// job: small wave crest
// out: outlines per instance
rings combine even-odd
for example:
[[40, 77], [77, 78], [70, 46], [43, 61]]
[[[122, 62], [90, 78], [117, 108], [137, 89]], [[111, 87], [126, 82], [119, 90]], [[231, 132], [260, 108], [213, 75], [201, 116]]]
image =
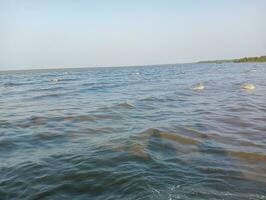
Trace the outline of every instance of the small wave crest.
[[127, 102], [123, 102], [123, 103], [116, 104], [118, 105], [115, 107], [128, 109], [132, 109], [135, 107], [133, 105]]
[[181, 144], [194, 145], [198, 144], [198, 141], [194, 139], [183, 136], [176, 134], [164, 131], [159, 130], [159, 129], [152, 128], [150, 129], [145, 130], [147, 131], [142, 132], [136, 136], [137, 139], [142, 140], [148, 139], [153, 137], [158, 138], [160, 138], [164, 140], [167, 140], [179, 143]]

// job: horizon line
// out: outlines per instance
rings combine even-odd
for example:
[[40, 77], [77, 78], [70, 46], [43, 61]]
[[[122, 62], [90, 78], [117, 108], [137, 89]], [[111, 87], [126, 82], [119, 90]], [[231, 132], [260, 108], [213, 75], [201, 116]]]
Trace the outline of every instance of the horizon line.
[[1, 70], [0, 68], [0, 72], [13, 71], [24, 71], [41, 70], [54, 70], [71, 69], [83, 69], [90, 68], [88, 69], [103, 68], [118, 68], [135, 67], [141, 67], [158, 66], [174, 65], [181, 64], [194, 64], [199, 62], [185, 62], [183, 63], [166, 63], [152, 64], [148, 64], [130, 65], [126, 65], [108, 66], [99, 66], [87, 67], [83, 66], [77, 67], [55, 67], [41, 68], [37, 68], [19, 69], [13, 69]]
[[[24, 71], [41, 70], [54, 70], [73, 69], [84, 69], [89, 68], [87, 69], [104, 68], [115, 68], [136, 67], [140, 67], [159, 66], [173, 65], [188, 64], [201, 64], [205, 62], [207, 63], [205, 64], [212, 64], [206, 62], [222, 61], [236, 59], [246, 58], [255, 57], [253, 56], [244, 56], [246, 57], [236, 58], [223, 59], [215, 60], [203, 60], [192, 62], [168, 63], [150, 64], [129, 65], [125, 65], [109, 66], [99, 66], [87, 67], [83, 66], [77, 67], [55, 67], [41, 68], [37, 68], [19, 69], [13, 69], [1, 70], [0, 68], [0, 72], [17, 71]], [[263, 57], [261, 56], [254, 56], [257, 57]]]

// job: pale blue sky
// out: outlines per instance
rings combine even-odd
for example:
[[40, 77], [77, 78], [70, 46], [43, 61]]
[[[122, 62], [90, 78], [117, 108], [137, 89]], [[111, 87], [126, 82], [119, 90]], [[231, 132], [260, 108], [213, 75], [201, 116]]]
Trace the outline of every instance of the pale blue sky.
[[260, 0], [166, 0], [93, 0], [0, 0], [0, 70], [36, 68], [46, 68], [116, 66], [191, 62], [202, 60], [232, 58], [238, 57], [266, 55], [266, 0]]

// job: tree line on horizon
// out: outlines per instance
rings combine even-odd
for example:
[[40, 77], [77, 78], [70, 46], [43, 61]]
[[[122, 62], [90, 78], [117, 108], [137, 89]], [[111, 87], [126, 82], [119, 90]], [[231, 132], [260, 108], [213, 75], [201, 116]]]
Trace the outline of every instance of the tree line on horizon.
[[197, 63], [217, 63], [232, 62], [236, 63], [249, 62], [266, 62], [266, 56], [262, 56], [258, 57], [245, 57], [237, 59], [220, 60], [206, 61], [201, 61]]

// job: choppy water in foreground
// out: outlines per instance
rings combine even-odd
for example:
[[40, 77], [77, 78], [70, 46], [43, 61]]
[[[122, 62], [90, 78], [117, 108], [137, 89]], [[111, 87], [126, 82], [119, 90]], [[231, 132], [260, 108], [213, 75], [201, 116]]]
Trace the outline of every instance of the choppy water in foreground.
[[[91, 199], [95, 200], [138, 199], [164, 200], [185, 199], [266, 199], [266, 64], [228, 64], [198, 64], [121, 68], [75, 69], [10, 72], [0, 72], [0, 200], [19, 199], [72, 200]], [[256, 90], [246, 91], [240, 88], [242, 82], [250, 82], [256, 85]], [[202, 82], [206, 88], [201, 91], [190, 90], [191, 85]]]

